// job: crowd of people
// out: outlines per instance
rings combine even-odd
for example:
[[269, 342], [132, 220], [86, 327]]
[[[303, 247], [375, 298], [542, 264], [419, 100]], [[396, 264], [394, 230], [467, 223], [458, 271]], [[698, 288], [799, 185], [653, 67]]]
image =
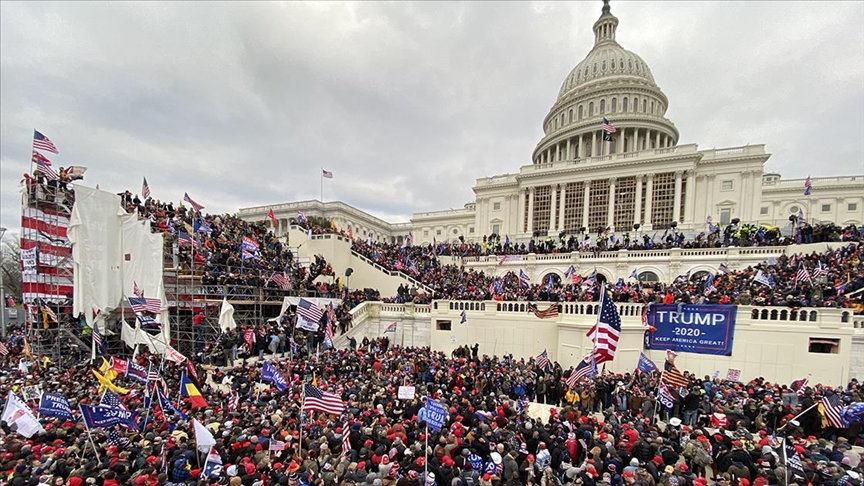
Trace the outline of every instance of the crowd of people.
[[[738, 269], [721, 267], [713, 274], [704, 273], [680, 276], [670, 283], [639, 281], [636, 272], [628, 278], [609, 283], [616, 301], [651, 303], [704, 303], [804, 307], [847, 307], [862, 311], [862, 292], [857, 292], [864, 287], [864, 244], [849, 242], [820, 253], [784, 255], [761, 264]], [[433, 246], [411, 246], [355, 241], [352, 248], [374, 262], [393, 271], [401, 271], [432, 289], [435, 298], [460, 300], [592, 301], [598, 299], [600, 286], [604, 279], [594, 273], [568, 275], [563, 279], [556, 275], [547, 277], [545, 281], [532, 283], [520, 272], [512, 271], [500, 276], [453, 264], [444, 264], [438, 259]], [[413, 296], [417, 303], [432, 297], [428, 295]], [[404, 301], [413, 297], [399, 294]]]
[[[659, 373], [619, 374], [604, 373], [567, 385], [570, 372], [556, 363], [544, 368], [532, 359], [490, 356], [475, 346], [460, 348], [450, 356], [427, 349], [394, 347], [385, 339], [366, 341], [354, 348], [317, 353], [299, 344], [290, 359], [273, 356], [267, 362], [284, 380], [263, 379], [263, 360], [238, 360], [224, 368], [172, 362], [144, 352], [130, 360], [153, 375], [146, 385], [110, 374], [123, 360], [60, 369], [50, 362], [26, 356], [21, 338], [7, 341], [10, 353], [0, 357], [0, 392], [18, 394], [32, 386], [68, 400], [75, 418], [38, 417], [43, 432], [25, 438], [8, 424], [20, 418], [4, 414], [0, 443], [1, 485], [222, 485], [411, 486], [628, 485], [699, 486], [802, 485], [861, 486], [862, 465], [859, 447], [864, 441], [857, 404], [864, 400], [862, 387], [855, 379], [842, 387], [799, 385], [797, 406], [783, 400], [794, 387], [756, 378], [743, 383], [684, 374], [689, 383], [670, 410], [656, 402]], [[136, 412], [136, 426], [85, 427], [77, 407], [101, 403]], [[831, 397], [848, 407], [849, 427], [826, 426], [814, 403]], [[317, 393], [334, 394], [344, 405], [340, 413], [326, 413], [308, 402]], [[177, 392], [183, 379], [195, 383], [206, 406]], [[195, 425], [198, 421], [214, 439], [212, 449], [195, 447], [208, 439]], [[529, 402], [546, 403], [553, 408], [528, 414]], [[397, 389], [413, 385], [415, 393], [398, 400]], [[801, 465], [785, 456], [781, 442], [788, 444]], [[447, 416], [433, 415], [432, 399], [443, 407]], [[31, 397], [26, 406], [34, 410], [40, 399]]]

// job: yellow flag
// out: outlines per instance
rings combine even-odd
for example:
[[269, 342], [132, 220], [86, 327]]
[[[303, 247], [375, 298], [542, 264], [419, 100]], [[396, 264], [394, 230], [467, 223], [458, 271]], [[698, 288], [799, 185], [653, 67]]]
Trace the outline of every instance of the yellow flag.
[[48, 316], [46, 311], [44, 310], [42, 310], [42, 317], [43, 325], [43, 329], [48, 329], [49, 325], [48, 322]]
[[101, 366], [99, 367], [99, 371], [104, 374], [105, 373], [111, 368], [109, 361], [106, 358], [102, 357], [103, 362]]
[[42, 359], [43, 364], [43, 368], [47, 369], [49, 362], [50, 364], [50, 359], [48, 356], [44, 356]]
[[[128, 394], [130, 390], [125, 388], [122, 388], [111, 383], [111, 380], [101, 374], [95, 370], [91, 370], [94, 375], [100, 384], [99, 388], [99, 392], [103, 392], [106, 388], [120, 395]], [[116, 372], [112, 372], [114, 375], [116, 378]]]
[[317, 377], [314, 372], [313, 375], [312, 386], [317, 387]]
[[342, 278], [340, 277], [337, 278], [337, 282], [338, 290], [341, 291], [342, 291], [343, 285]]
[[333, 231], [337, 231], [337, 227], [335, 221], [331, 221], [331, 228]]
[[25, 337], [23, 347], [23, 352], [27, 357], [32, 359], [32, 354], [31, 349], [29, 343], [29, 342]]

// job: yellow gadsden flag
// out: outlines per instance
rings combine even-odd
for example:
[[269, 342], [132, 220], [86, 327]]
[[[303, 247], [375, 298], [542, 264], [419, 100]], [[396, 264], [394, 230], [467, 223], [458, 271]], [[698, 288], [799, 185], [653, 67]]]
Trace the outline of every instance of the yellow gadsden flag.
[[120, 395], [127, 395], [130, 391], [129, 389], [123, 388], [113, 384], [112, 381], [116, 376], [116, 372], [110, 370], [104, 375], [93, 369], [92, 372], [100, 384], [99, 389], [100, 393], [107, 389], [112, 391]]

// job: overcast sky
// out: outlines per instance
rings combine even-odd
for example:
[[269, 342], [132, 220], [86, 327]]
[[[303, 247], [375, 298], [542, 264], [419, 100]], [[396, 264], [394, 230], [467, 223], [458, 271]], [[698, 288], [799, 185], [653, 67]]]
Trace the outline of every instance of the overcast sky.
[[[531, 152], [542, 135], [541, 124], [568, 73], [588, 52], [593, 44], [592, 24], [600, 15], [601, 1], [574, 3], [322, 3], [83, 3], [0, 2], [0, 157], [2, 176], [2, 226], [19, 228], [19, 181], [29, 168], [30, 137], [35, 126], [61, 149], [54, 166], [87, 165], [86, 184], [117, 192], [128, 189], [139, 193], [145, 174], [156, 198], [179, 200], [186, 191], [211, 212], [234, 212], [240, 207], [318, 198], [321, 167], [333, 171], [335, 178], [325, 182], [324, 200], [339, 199], [393, 222], [406, 221], [413, 212], [456, 208], [473, 199], [472, 184], [479, 177], [517, 171], [531, 160]], [[646, 60], [671, 103], [667, 115], [680, 129], [682, 143], [698, 143], [702, 149], [764, 143], [773, 155], [765, 168], [790, 178], [864, 173], [864, 2], [634, 2], [612, 1], [612, 12], [620, 19], [617, 41]]]

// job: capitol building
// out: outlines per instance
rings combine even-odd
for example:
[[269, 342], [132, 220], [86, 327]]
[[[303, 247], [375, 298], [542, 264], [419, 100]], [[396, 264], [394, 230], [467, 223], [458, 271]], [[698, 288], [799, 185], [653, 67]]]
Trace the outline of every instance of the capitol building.
[[790, 217], [803, 213], [809, 222], [833, 222], [841, 226], [864, 223], [864, 173], [841, 177], [812, 177], [812, 195], [804, 196], [805, 178], [787, 179], [763, 169], [771, 155], [763, 144], [703, 150], [696, 144], [680, 144], [679, 128], [665, 116], [670, 102], [656, 82], [648, 65], [639, 55], [622, 47], [615, 39], [619, 21], [605, 0], [599, 19], [593, 24], [594, 40], [590, 53], [567, 74], [552, 106], [542, 122], [544, 135], [517, 172], [480, 178], [474, 184], [475, 199], [461, 209], [416, 213], [409, 222], [391, 223], [341, 202], [304, 201], [239, 209], [240, 218], [265, 222], [271, 206], [279, 223], [274, 230], [283, 234], [299, 211], [333, 220], [342, 231], [351, 227], [354, 237], [377, 241], [400, 242], [411, 233], [415, 244], [458, 240], [477, 241], [490, 234], [506, 235], [517, 242], [538, 235], [593, 233], [606, 228], [619, 233], [633, 230], [636, 224], [643, 231], [662, 231], [673, 226], [684, 232], [704, 232], [708, 215], [715, 223], [726, 224], [734, 220], [791, 228]]

